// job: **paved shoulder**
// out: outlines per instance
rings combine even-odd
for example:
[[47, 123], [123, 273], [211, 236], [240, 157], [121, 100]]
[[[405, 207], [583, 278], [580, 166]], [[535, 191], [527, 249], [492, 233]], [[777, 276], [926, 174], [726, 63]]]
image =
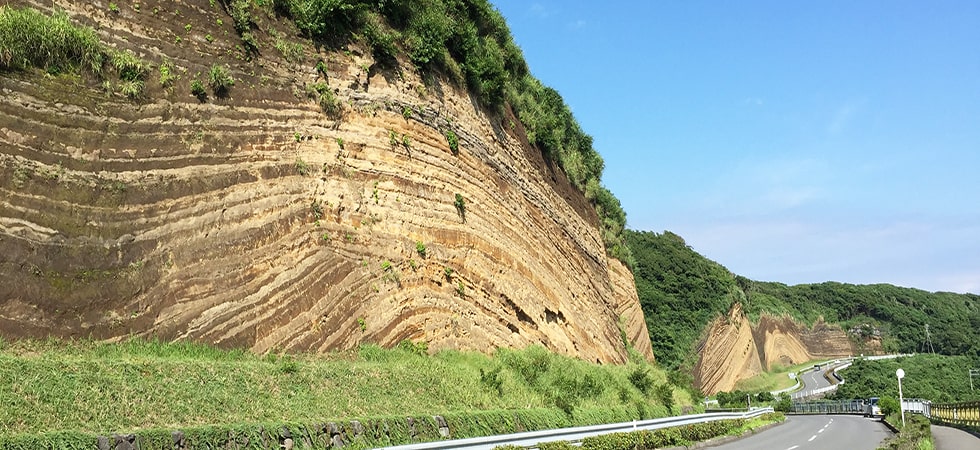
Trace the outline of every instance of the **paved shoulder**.
[[980, 450], [980, 438], [959, 429], [949, 427], [932, 425], [931, 428], [935, 450]]

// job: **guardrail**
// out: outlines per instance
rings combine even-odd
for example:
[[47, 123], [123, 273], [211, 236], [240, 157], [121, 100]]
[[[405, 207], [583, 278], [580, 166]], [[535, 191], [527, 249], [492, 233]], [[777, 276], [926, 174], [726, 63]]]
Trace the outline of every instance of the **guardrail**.
[[792, 402], [792, 413], [801, 414], [865, 414], [866, 410], [866, 404], [865, 400], [855, 399], [853, 400], [827, 401], [807, 402]]
[[970, 402], [931, 404], [926, 401], [923, 405], [923, 415], [939, 421], [954, 424], [974, 426], [980, 426], [980, 401], [970, 401]]
[[612, 433], [656, 429], [729, 419], [744, 419], [757, 417], [764, 414], [773, 412], [773, 408], [761, 408], [739, 413], [708, 413], [622, 423], [508, 434], [485, 437], [430, 442], [388, 447], [389, 450], [448, 450], [452, 449], [489, 450], [502, 445], [513, 445], [525, 447], [532, 447], [545, 442], [566, 441], [574, 443], [589, 437]]

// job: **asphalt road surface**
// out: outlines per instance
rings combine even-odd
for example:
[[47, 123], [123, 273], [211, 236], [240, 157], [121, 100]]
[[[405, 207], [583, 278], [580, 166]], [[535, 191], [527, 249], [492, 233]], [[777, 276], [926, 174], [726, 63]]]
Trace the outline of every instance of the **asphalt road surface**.
[[933, 425], [931, 428], [933, 437], [934, 445], [937, 450], [980, 450], [980, 438], [979, 438], [964, 431], [953, 428]]
[[856, 416], [834, 415], [816, 415], [814, 416], [788, 416], [785, 423], [746, 438], [713, 448], [725, 450], [821, 450], [825, 449], [874, 450], [885, 439], [891, 436], [891, 432], [880, 422]]
[[806, 390], [812, 390], [830, 386], [830, 382], [823, 375], [825, 369], [820, 369], [816, 370], [811, 370], [803, 375], [803, 381]]

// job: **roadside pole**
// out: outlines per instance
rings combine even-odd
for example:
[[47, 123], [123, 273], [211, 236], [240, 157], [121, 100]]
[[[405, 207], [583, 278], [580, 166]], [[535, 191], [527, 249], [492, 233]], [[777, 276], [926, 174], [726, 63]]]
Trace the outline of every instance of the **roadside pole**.
[[899, 403], [902, 420], [902, 427], [905, 428], [905, 420], [903, 400], [902, 385], [902, 379], [905, 375], [904, 369], [898, 368], [896, 374], [898, 379], [899, 397], [900, 395]]

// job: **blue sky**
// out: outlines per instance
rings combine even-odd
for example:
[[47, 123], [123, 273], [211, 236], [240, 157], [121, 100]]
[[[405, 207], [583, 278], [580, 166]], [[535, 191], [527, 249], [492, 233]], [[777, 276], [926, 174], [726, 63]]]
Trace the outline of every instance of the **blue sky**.
[[677, 232], [693, 249], [749, 278], [790, 284], [835, 281], [863, 284], [887, 283], [933, 291], [980, 292], [980, 1], [841, 1], [797, 2], [492, 0], [507, 21], [535, 76], [560, 92], [606, 162], [603, 182], [622, 201], [630, 229]]

